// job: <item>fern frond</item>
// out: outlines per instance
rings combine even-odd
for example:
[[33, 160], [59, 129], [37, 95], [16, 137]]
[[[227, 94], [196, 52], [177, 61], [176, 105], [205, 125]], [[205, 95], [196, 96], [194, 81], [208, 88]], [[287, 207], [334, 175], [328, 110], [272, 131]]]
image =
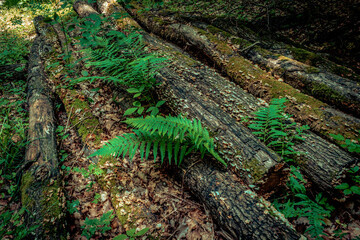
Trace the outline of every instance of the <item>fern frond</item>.
[[187, 119], [180, 116], [176, 117], [168, 116], [166, 118], [159, 116], [150, 116], [146, 118], [139, 118], [127, 119], [125, 122], [138, 129], [133, 131], [135, 133], [128, 133], [111, 140], [104, 146], [93, 154], [92, 156], [101, 155], [112, 155], [125, 157], [128, 154], [130, 161], [134, 156], [136, 151], [140, 149], [140, 153], [141, 159], [148, 159], [151, 148], [155, 160], [159, 152], [162, 164], [167, 155], [170, 164], [173, 157], [176, 165], [180, 165], [184, 158], [184, 157], [195, 149], [200, 150], [202, 157], [207, 152], [214, 156], [219, 161], [226, 166], [225, 161], [218, 155], [214, 149], [214, 144], [212, 138], [210, 138], [209, 133], [206, 129], [202, 128], [200, 121]]
[[160, 136], [165, 137], [173, 141], [179, 141], [180, 144], [188, 140], [192, 142], [195, 149], [199, 150], [203, 156], [207, 151], [211, 154], [218, 160], [225, 165], [226, 165], [225, 161], [221, 157], [215, 153], [214, 148], [214, 143], [212, 138], [210, 138], [209, 132], [204, 128], [202, 126], [200, 121], [195, 119], [192, 121], [186, 118], [180, 116], [176, 117], [168, 116], [166, 118], [159, 116], [149, 116], [145, 118], [137, 118], [127, 119], [125, 122], [131, 126], [140, 129], [144, 131], [150, 132], [150, 134], [157, 134]]

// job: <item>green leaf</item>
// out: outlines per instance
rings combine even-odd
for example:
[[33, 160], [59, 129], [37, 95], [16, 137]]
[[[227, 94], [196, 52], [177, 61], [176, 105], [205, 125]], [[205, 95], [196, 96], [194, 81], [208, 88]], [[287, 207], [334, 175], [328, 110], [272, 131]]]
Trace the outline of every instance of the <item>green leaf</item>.
[[166, 101], [159, 101], [158, 103], [157, 101], [156, 107], [159, 107], [163, 105]]
[[349, 188], [349, 184], [347, 183], [343, 183], [334, 187], [336, 188], [334, 189], [340, 189], [341, 190], [348, 189]]
[[344, 141], [345, 139], [342, 135], [338, 134], [339, 135], [331, 134], [329, 135], [334, 138], [336, 140], [340, 141]]
[[349, 195], [353, 193], [352, 192], [350, 189], [345, 189], [344, 192], [345, 195]]
[[132, 93], [136, 93], [141, 92], [136, 88], [130, 88], [126, 90], [127, 92]]
[[124, 116], [130, 115], [134, 113], [138, 108], [136, 107], [134, 108], [130, 108], [125, 111]]
[[127, 235], [131, 237], [134, 237], [135, 235], [135, 233], [136, 229], [134, 228], [132, 229], [131, 229], [127, 231], [126, 232]]
[[120, 234], [122, 235], [119, 235], [113, 238], [115, 239], [112, 240], [124, 240], [128, 238], [128, 236], [124, 234]]
[[350, 189], [352, 192], [352, 193], [360, 195], [360, 187], [356, 186], [351, 186]]
[[145, 234], [147, 234], [145, 233], [149, 231], [149, 228], [145, 228], [141, 230], [134, 235], [137, 236], [141, 236]]
[[81, 74], [85, 77], [87, 77], [89, 75], [88, 71], [84, 70], [80, 72], [82, 73]]
[[137, 112], [137, 113], [141, 115], [143, 112], [145, 108], [144, 107], [140, 107]]

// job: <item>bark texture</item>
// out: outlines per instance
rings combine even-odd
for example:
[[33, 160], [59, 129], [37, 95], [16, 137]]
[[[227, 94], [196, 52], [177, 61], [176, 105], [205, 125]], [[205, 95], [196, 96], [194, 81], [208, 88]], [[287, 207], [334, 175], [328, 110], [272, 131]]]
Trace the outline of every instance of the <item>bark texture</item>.
[[[252, 179], [248, 179], [248, 183], [259, 183], [267, 173], [271, 173], [272, 167], [279, 163], [277, 158], [262, 150], [263, 148], [247, 129], [236, 122], [245, 117], [251, 117], [251, 113], [259, 109], [265, 103], [247, 93], [238, 86], [221, 76], [213, 70], [194, 60], [179, 48], [145, 33], [144, 38], [152, 47], [166, 55], [172, 62], [168, 67], [160, 70], [161, 82], [165, 83], [157, 90], [162, 99], [166, 99], [169, 105], [175, 113], [186, 114], [190, 117], [200, 119], [215, 135], [221, 153], [231, 164], [235, 168], [235, 172], [242, 172], [241, 178], [246, 179], [248, 174], [244, 173], [244, 169], [250, 170]], [[302, 161], [302, 170], [321, 190], [326, 191], [331, 195], [336, 193], [333, 188], [335, 181], [339, 179], [348, 166], [358, 160], [339, 148], [311, 132], [306, 131], [305, 141], [297, 143], [294, 147], [296, 151], [303, 152]], [[270, 188], [275, 186], [265, 186]]]
[[[181, 176], [194, 194], [204, 201], [213, 214], [216, 221], [231, 238], [238, 239], [299, 239], [300, 237], [281, 215], [277, 211], [270, 207], [269, 203], [260, 198], [253, 192], [249, 190], [226, 171], [220, 171], [218, 165], [209, 165], [200, 161], [199, 156], [192, 159], [188, 159], [184, 161], [184, 171]], [[187, 93], [189, 89], [185, 81], [184, 85], [177, 87]], [[267, 148], [261, 146], [256, 139], [255, 142], [256, 146], [262, 150]], [[160, 74], [167, 77], [171, 77], [166, 70]], [[197, 104], [197, 100], [187, 95], [192, 100], [191, 103]], [[199, 106], [202, 111], [206, 111], [200, 102]], [[236, 121], [234, 126], [228, 124], [229, 128], [236, 127]], [[166, 84], [159, 88], [166, 90]], [[211, 109], [217, 106], [205, 105]], [[206, 121], [210, 121], [212, 117], [210, 115]], [[216, 110], [223, 114], [221, 108]], [[207, 112], [201, 112], [206, 116]], [[215, 123], [218, 119], [213, 119]], [[177, 92], [177, 90], [171, 92]], [[198, 162], [194, 164], [194, 161]], [[247, 136], [242, 137], [247, 138]]]
[[293, 230], [282, 216], [262, 198], [256, 195], [256, 193], [248, 189], [243, 185], [236, 181], [235, 177], [226, 172], [221, 171], [215, 166], [205, 161], [199, 161], [199, 157], [192, 157], [185, 160], [177, 174], [182, 177], [186, 185], [206, 206], [215, 220], [222, 229], [234, 239], [305, 239]]
[[29, 58], [28, 83], [28, 95], [27, 100], [29, 107], [29, 123], [28, 138], [29, 144], [26, 150], [25, 161], [21, 183], [21, 198], [22, 204], [29, 212], [26, 218], [26, 225], [31, 226], [40, 225], [34, 232], [33, 239], [62, 239], [65, 235], [64, 217], [65, 217], [64, 209], [65, 199], [61, 187], [62, 184], [61, 177], [58, 167], [59, 163], [57, 157], [55, 129], [56, 128], [53, 107], [53, 101], [52, 90], [47, 82], [47, 78], [44, 73], [44, 69], [43, 58], [53, 49], [47, 41], [50, 26], [44, 23], [42, 17], [35, 17], [34, 22], [37, 32], [37, 36], [34, 41]]
[[360, 126], [360, 120], [332, 108], [328, 105], [310, 96], [301, 93], [287, 84], [276, 79], [255, 65], [236, 53], [232, 47], [225, 42], [220, 40], [214, 35], [201, 29], [179, 23], [171, 18], [161, 18], [152, 14], [146, 13], [138, 14], [136, 9], [130, 12], [143, 26], [162, 37], [168, 39], [177, 43], [194, 54], [197, 54], [200, 58], [209, 60], [221, 69], [235, 82], [252, 94], [257, 97], [268, 99], [281, 96], [286, 97], [290, 100], [291, 106], [286, 110], [291, 114], [293, 114], [297, 121], [309, 125], [313, 131], [325, 137], [329, 138], [329, 133], [341, 134], [354, 139], [358, 136], [357, 130]]
[[[166, 82], [171, 85], [170, 90], [164, 91], [168, 94], [176, 88], [187, 93], [177, 94], [173, 99], [177, 97], [186, 101], [187, 95], [199, 93], [198, 99], [199, 101], [203, 98], [208, 100], [201, 102], [206, 105], [212, 101], [231, 117], [237, 121], [251, 116], [253, 111], [257, 110], [263, 106], [264, 102], [243, 91], [241, 88], [220, 75], [213, 70], [194, 60], [182, 53], [181, 50], [173, 46], [153, 37], [145, 35], [145, 39], [154, 46], [163, 51], [172, 61], [170, 67], [172, 73], [160, 71], [161, 75], [167, 74]], [[347, 167], [359, 159], [351, 156], [335, 145], [328, 142], [310, 131], [305, 131], [304, 142], [297, 142], [294, 147], [296, 151], [305, 153], [302, 155], [303, 160], [302, 169], [307, 176], [322, 190], [334, 195], [333, 183], [345, 172]], [[251, 169], [255, 176], [261, 176], [261, 174], [257, 173], [257, 169], [249, 163], [242, 167]], [[230, 146], [229, 152], [236, 152], [236, 147], [229, 138]], [[197, 108], [191, 104], [196, 100], [188, 99], [190, 109]], [[184, 87], [181, 81], [185, 81], [190, 84]], [[213, 112], [210, 108], [205, 107], [208, 111]], [[266, 174], [271, 169], [265, 169]], [[234, 155], [228, 158], [234, 158]], [[206, 122], [211, 125], [210, 121]]]

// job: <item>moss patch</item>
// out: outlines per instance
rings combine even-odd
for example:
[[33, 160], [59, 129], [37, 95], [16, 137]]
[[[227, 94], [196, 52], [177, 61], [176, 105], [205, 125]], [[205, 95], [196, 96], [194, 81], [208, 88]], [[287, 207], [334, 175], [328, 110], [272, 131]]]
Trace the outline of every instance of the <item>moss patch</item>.
[[34, 200], [28, 195], [27, 191], [34, 181], [34, 178], [30, 172], [26, 172], [22, 177], [21, 181], [21, 185], [20, 189], [21, 193], [21, 201], [24, 206], [28, 209], [31, 209], [34, 205]]
[[96, 144], [100, 144], [100, 136], [102, 131], [99, 127], [99, 122], [97, 118], [92, 115], [91, 108], [86, 100], [81, 100], [78, 93], [74, 90], [67, 90], [66, 93], [67, 96], [63, 99], [66, 111], [70, 114], [71, 111], [71, 117], [70, 122], [71, 120], [72, 125], [77, 126], [78, 132], [83, 142], [85, 142], [89, 139]]
[[261, 166], [258, 161], [259, 160], [253, 159], [249, 159], [251, 160], [247, 160], [243, 161], [243, 165], [246, 170], [250, 170], [251, 175], [255, 183], [263, 178], [263, 177], [266, 172], [266, 171], [265, 167]]
[[289, 49], [294, 57], [295, 60], [302, 62], [309, 65], [315, 66], [318, 64], [323, 62], [323, 61], [322, 57], [314, 53], [301, 48], [289, 47]]

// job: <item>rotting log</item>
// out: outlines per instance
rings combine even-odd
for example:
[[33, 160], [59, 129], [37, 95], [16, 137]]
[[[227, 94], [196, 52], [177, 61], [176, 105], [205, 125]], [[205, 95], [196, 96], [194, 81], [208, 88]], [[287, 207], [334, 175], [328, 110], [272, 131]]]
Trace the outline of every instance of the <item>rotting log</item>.
[[[272, 53], [273, 48], [269, 47], [271, 50], [265, 49], [260, 46], [261, 40], [257, 38], [255, 41], [248, 41], [250, 35], [252, 40], [255, 38], [255, 34], [249, 34], [244, 34], [245, 30], [235, 29], [239, 30], [237, 36], [232, 35], [228, 32], [205, 23], [197, 22], [186, 22], [197, 27], [228, 43], [236, 52], [250, 60], [254, 63], [271, 70], [273, 74], [280, 76], [286, 82], [292, 86], [329, 104], [334, 105], [341, 110], [351, 113], [359, 117], [360, 115], [360, 87], [358, 82], [349, 79], [332, 73], [327, 70], [329, 68], [337, 70], [341, 72], [351, 72], [346, 69], [341, 67], [331, 62], [323, 60], [324, 64], [330, 64], [332, 67], [323, 67], [312, 66], [289, 57], [296, 57], [300, 60], [305, 55], [311, 56], [311, 58], [320, 59], [320, 57], [298, 48], [290, 47], [276, 50], [282, 53]], [[281, 45], [273, 42], [262, 44], [263, 45]], [[160, 12], [156, 12], [157, 18]]]
[[[192, 92], [198, 92], [202, 95], [218, 104], [222, 110], [238, 121], [243, 119], [252, 117], [252, 112], [257, 110], [262, 107], [263, 102], [243, 90], [235, 84], [217, 73], [208, 67], [192, 59], [178, 48], [172, 45], [158, 39], [145, 34], [144, 38], [153, 46], [155, 46], [170, 59], [172, 59], [172, 63], [168, 67], [179, 76], [170, 79], [181, 78], [190, 84]], [[302, 170], [320, 189], [327, 192], [331, 195], [336, 193], [334, 186], [339, 179], [351, 164], [359, 160], [355, 157], [353, 157], [335, 145], [328, 142], [310, 131], [305, 131], [304, 141], [295, 143], [294, 149], [299, 152], [303, 152], [301, 163]], [[256, 172], [254, 165], [248, 164], [244, 167], [250, 168], [251, 172]], [[171, 89], [177, 88], [178, 83], [174, 79]], [[265, 186], [269, 188], [275, 186]], [[187, 96], [184, 94], [183, 99]], [[264, 171], [269, 173], [269, 170]], [[235, 151], [230, 149], [228, 151]]]
[[[219, 107], [217, 103], [204, 96], [199, 92], [195, 91], [193, 86], [187, 82], [178, 74], [173, 70], [165, 67], [159, 71], [159, 75], [156, 77], [163, 85], [156, 90], [161, 99], [166, 100], [168, 105], [175, 114], [180, 114], [200, 120], [215, 136], [216, 142], [223, 157], [235, 166], [240, 176], [247, 180], [249, 184], [253, 183], [254, 179], [261, 179], [269, 170], [280, 162], [279, 156], [269, 149], [256, 138], [246, 127], [239, 123], [233, 118]], [[249, 176], [248, 172], [242, 169], [257, 168], [253, 175]], [[145, 32], [143, 36], [148, 36]]]
[[[260, 108], [262, 102], [244, 91], [233, 83], [222, 77], [214, 71], [187, 56], [181, 49], [144, 33], [144, 39], [154, 47], [162, 50], [163, 53], [173, 60], [169, 67], [158, 71], [162, 77], [160, 81], [165, 83], [166, 87], [161, 91], [157, 91], [162, 98], [168, 100], [168, 104], [174, 112], [184, 114], [199, 119], [216, 134], [217, 142], [223, 156], [231, 162], [233, 167], [240, 169], [250, 169], [253, 178], [250, 182], [255, 183], [264, 179], [265, 174], [271, 172], [271, 168], [277, 164], [278, 160], [265, 162], [259, 156], [267, 156], [263, 153], [259, 154], [253, 151], [257, 143], [247, 137], [249, 132], [243, 130], [234, 120], [240, 121], [244, 117], [251, 117], [251, 112]], [[333, 187], [345, 171], [348, 166], [358, 160], [310, 131], [306, 131], [305, 141], [297, 143], [293, 148], [297, 151], [305, 153], [302, 157], [302, 168], [307, 176], [322, 190], [333, 196], [336, 192]]]
[[[153, 46], [159, 49], [173, 61], [169, 66], [170, 70], [160, 70], [160, 74], [167, 86], [160, 94], [164, 99], [168, 100], [169, 104], [176, 103], [176, 106], [171, 106], [174, 112], [183, 114], [185, 113], [192, 117], [199, 119], [212, 131], [217, 133], [218, 143], [223, 156], [232, 161], [233, 166], [240, 169], [250, 169], [255, 183], [259, 180], [263, 180], [265, 174], [271, 172], [269, 169], [277, 164], [262, 164], [256, 156], [247, 152], [252, 145], [254, 149], [255, 144], [238, 144], [240, 136], [250, 134], [247, 132], [242, 132], [238, 130], [238, 126], [233, 119], [240, 120], [245, 117], [250, 117], [252, 112], [260, 108], [262, 102], [244, 91], [233, 83], [222, 77], [214, 71], [192, 59], [178, 48], [146, 34], [144, 34], [145, 40]], [[301, 166], [305, 174], [322, 190], [327, 192], [331, 195], [335, 195], [334, 186], [348, 166], [359, 159], [351, 156], [342, 150], [311, 132], [307, 130], [304, 142], [299, 142], [294, 146], [294, 150], [304, 153]], [[218, 109], [219, 107], [228, 114], [223, 114]], [[246, 143], [249, 141], [245, 139], [239, 142]], [[239, 158], [235, 162], [231, 159]], [[268, 189], [275, 186], [266, 186]], [[241, 148], [242, 154], [238, 154]]]
[[[214, 218], [217, 222], [228, 235], [235, 239], [300, 239], [301, 237], [282, 216], [266, 201], [259, 197], [253, 192], [249, 190], [232, 176], [226, 172], [219, 170], [218, 165], [210, 167], [200, 162], [194, 165], [193, 162], [199, 160], [199, 156], [194, 159], [185, 160], [183, 169], [187, 170], [184, 179], [189, 185], [188, 185], [196, 194], [201, 200], [205, 201], [214, 216]], [[198, 172], [206, 173], [205, 177], [199, 178]], [[228, 188], [232, 188], [230, 192]]]
[[207, 161], [199, 160], [200, 156], [194, 156], [185, 159], [180, 168], [176, 170], [176, 175], [183, 180], [185, 184], [207, 208], [220, 227], [222, 231], [226, 232], [232, 239], [305, 239], [305, 237], [301, 236], [293, 230], [291, 226], [287, 224], [285, 219], [266, 201], [254, 192], [248, 189], [237, 180], [235, 176], [231, 175], [227, 172], [220, 171], [217, 167]]
[[309, 125], [313, 131], [321, 136], [329, 139], [329, 133], [338, 134], [342, 134], [347, 138], [356, 139], [358, 135], [357, 129], [360, 128], [360, 120], [343, 113], [312, 97], [302, 93], [298, 90], [283, 82], [278, 80], [252, 63], [248, 60], [236, 53], [231, 46], [225, 42], [218, 39], [215, 35], [198, 28], [176, 22], [175, 19], [156, 16], [150, 13], [144, 12], [139, 14], [136, 8], [129, 11], [136, 20], [150, 31], [164, 38], [172, 41], [202, 58], [210, 61], [216, 65], [229, 77], [247, 91], [257, 97], [265, 98], [267, 100], [272, 98], [285, 97], [289, 99], [289, 105], [286, 111], [294, 116], [297, 122]]
[[26, 149], [25, 162], [21, 169], [22, 173], [21, 184], [21, 203], [28, 211], [25, 219], [25, 223], [28, 227], [39, 225], [33, 232], [33, 239], [65, 239], [65, 210], [64, 212], [65, 199], [62, 189], [62, 182], [59, 170], [55, 130], [56, 126], [53, 108], [53, 101], [52, 90], [44, 73], [44, 60], [48, 52], [52, 51], [52, 45], [47, 42], [49, 25], [43, 22], [43, 17], [36, 17], [34, 20], [37, 35], [32, 46], [29, 59], [28, 78], [28, 89], [27, 102], [29, 106], [29, 128], [27, 137], [29, 144]]
[[[298, 44], [292, 43], [290, 44], [274, 40], [272, 36], [262, 35], [255, 32], [247, 26], [246, 27], [244, 22], [229, 22], [229, 19], [221, 17], [202, 16], [201, 14], [176, 12], [167, 11], [160, 12], [163, 16], [170, 15], [181, 21], [188, 23], [188, 22], [204, 30], [207, 30], [214, 34], [221, 35], [225, 40], [230, 40], [230, 42], [241, 42], [245, 39], [244, 45], [247, 40], [249, 44], [254, 44], [275, 54], [282, 55], [295, 60], [337, 75], [360, 83], [360, 75], [356, 74], [352, 69], [338, 64], [330, 60], [325, 56], [308, 50], [303, 48]], [[226, 31], [220, 30], [222, 29], [226, 29]], [[240, 49], [240, 46], [236, 47]]]

